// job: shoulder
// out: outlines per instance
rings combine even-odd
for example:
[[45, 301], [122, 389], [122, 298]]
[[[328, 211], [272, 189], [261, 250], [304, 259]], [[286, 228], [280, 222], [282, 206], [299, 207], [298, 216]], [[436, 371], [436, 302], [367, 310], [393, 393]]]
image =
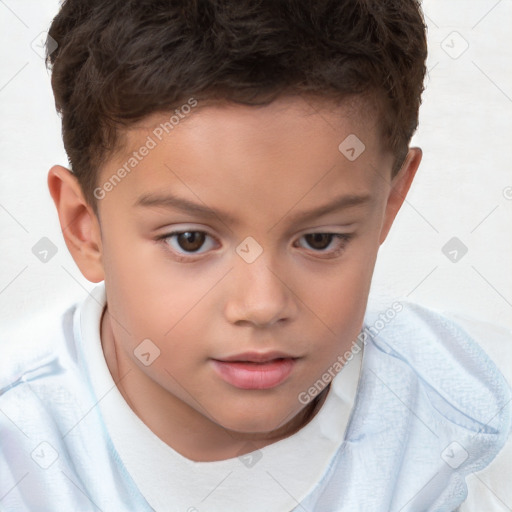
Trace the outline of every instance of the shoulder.
[[[73, 403], [78, 380], [76, 345], [74, 337], [73, 321], [75, 317], [76, 305], [72, 305], [63, 310], [55, 308], [49, 309], [42, 314], [35, 316], [24, 324], [1, 334], [0, 345], [0, 411], [0, 438], [17, 439], [20, 432], [24, 433], [26, 437], [30, 437], [29, 429], [35, 433], [45, 425], [55, 424], [62, 408], [62, 403]], [[0, 448], [3, 452], [6, 446], [1, 442]]]
[[29, 373], [57, 356], [75, 358], [72, 341], [73, 335], [73, 319], [77, 305], [75, 304], [63, 309], [55, 307], [38, 314], [16, 327], [0, 333], [0, 397], [6, 395], [9, 389], [14, 386], [21, 379], [27, 378]]
[[373, 303], [365, 319], [365, 327], [377, 347], [388, 356], [399, 359], [416, 373], [420, 387], [426, 387], [430, 398], [439, 410], [445, 410], [444, 403], [462, 412], [462, 417], [445, 414], [457, 423], [463, 424], [461, 420], [471, 418], [483, 427], [475, 429], [475, 436], [491, 425], [502, 432], [494, 456], [490, 457], [485, 468], [467, 475], [468, 498], [461, 506], [461, 512], [474, 512], [484, 510], [508, 510], [512, 503], [512, 488], [509, 481], [512, 456], [512, 440], [510, 434], [510, 414], [504, 411], [510, 409], [512, 373], [512, 332], [506, 328], [453, 312], [426, 307], [406, 300], [396, 300], [393, 307], [390, 301]]
[[512, 383], [512, 331], [504, 327], [457, 313], [449, 311], [443, 311], [442, 313], [447, 319], [456, 324], [462, 329], [466, 331], [483, 349], [489, 356], [500, 370], [509, 383]]
[[[468, 498], [460, 507], [460, 512], [478, 512], [482, 510], [507, 511], [512, 507], [512, 488], [510, 484], [510, 474], [512, 467], [512, 436], [509, 437], [505, 445], [492, 463], [482, 471], [472, 474], [467, 478], [468, 490]], [[446, 316], [455, 322], [468, 332], [478, 344], [482, 347], [495, 363], [509, 383], [512, 383], [512, 331], [504, 327], [452, 312], [443, 312]]]
[[[362, 331], [383, 351], [409, 363], [417, 372], [421, 372], [426, 379], [430, 376], [439, 376], [440, 370], [453, 370], [459, 372], [451, 376], [470, 377], [480, 374], [488, 377], [491, 381], [502, 376], [495, 362], [498, 358], [510, 361], [512, 349], [510, 342], [510, 334], [504, 329], [450, 313], [421, 305], [405, 299], [397, 299], [390, 301], [380, 299], [369, 302]], [[503, 370], [510, 375], [510, 370], [504, 361]]]
[[[71, 496], [62, 477], [62, 469], [69, 477], [74, 478], [72, 461], [79, 452], [80, 443], [75, 441], [73, 428], [87, 412], [90, 407], [86, 388], [81, 381], [74, 336], [74, 324], [76, 304], [65, 309], [52, 308], [9, 331], [1, 334], [0, 351], [0, 496], [4, 495], [3, 505], [9, 510], [46, 510], [55, 509], [57, 498], [62, 499], [62, 509], [87, 510], [66, 502], [63, 492]], [[44, 488], [47, 492], [44, 498], [38, 490]]]
[[[507, 329], [452, 312], [439, 310], [421, 305], [405, 299], [397, 299], [385, 302], [382, 298], [369, 303], [362, 330], [387, 352], [399, 355], [413, 365], [417, 363], [418, 370], [425, 370], [434, 359], [444, 356], [449, 358], [449, 362], [462, 366], [468, 371], [468, 375], [482, 371], [489, 374], [498, 369], [508, 382], [512, 382], [512, 333]], [[458, 356], [465, 356], [462, 361]]]
[[[489, 421], [489, 413], [500, 411], [501, 424], [493, 423], [493, 427], [503, 430], [510, 428], [510, 405], [512, 390], [506, 377], [511, 375], [507, 362], [511, 357], [510, 338], [504, 330], [497, 327], [491, 329], [480, 322], [424, 306], [405, 299], [399, 299], [383, 308], [382, 302], [374, 303], [365, 317], [364, 328], [373, 345], [389, 357], [399, 360], [416, 375], [419, 385], [426, 389], [431, 399], [437, 399], [436, 408], [443, 402], [450, 409], [459, 411], [462, 416], [457, 421], [464, 421], [462, 415], [486, 426]], [[501, 360], [501, 365], [508, 376], [504, 376], [493, 356]], [[452, 419], [454, 415], [446, 409]]]

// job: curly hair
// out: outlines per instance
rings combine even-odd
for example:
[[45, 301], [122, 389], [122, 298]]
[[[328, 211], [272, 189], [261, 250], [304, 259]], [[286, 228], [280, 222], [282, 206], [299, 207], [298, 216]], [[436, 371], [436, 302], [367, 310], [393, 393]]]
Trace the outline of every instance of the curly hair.
[[47, 33], [58, 43], [47, 44], [46, 65], [52, 72], [51, 82], [57, 111], [62, 116], [62, 135], [70, 166], [89, 204], [98, 212], [93, 192], [99, 169], [120, 146], [122, 129], [153, 113], [171, 111], [191, 97], [201, 100], [221, 100], [247, 105], [266, 105], [283, 95], [302, 94], [336, 102], [355, 95], [375, 97], [379, 109], [378, 123], [385, 149], [393, 153], [395, 160], [392, 177], [398, 172], [417, 124], [427, 57], [426, 28], [418, 0], [64, 0]]

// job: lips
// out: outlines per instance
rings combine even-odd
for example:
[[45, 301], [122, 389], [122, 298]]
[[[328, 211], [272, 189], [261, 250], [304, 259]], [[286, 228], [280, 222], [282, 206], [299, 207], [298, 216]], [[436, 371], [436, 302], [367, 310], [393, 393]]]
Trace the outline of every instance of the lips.
[[276, 351], [264, 352], [257, 352], [253, 351], [251, 352], [247, 352], [232, 356], [215, 359], [220, 361], [229, 362], [246, 362], [263, 363], [278, 359], [294, 359], [294, 357], [288, 354], [281, 352]]
[[279, 352], [270, 352], [264, 353], [249, 352], [220, 359], [211, 359], [212, 367], [219, 377], [233, 386], [242, 389], [269, 389], [277, 386], [285, 381], [294, 369], [298, 358]]

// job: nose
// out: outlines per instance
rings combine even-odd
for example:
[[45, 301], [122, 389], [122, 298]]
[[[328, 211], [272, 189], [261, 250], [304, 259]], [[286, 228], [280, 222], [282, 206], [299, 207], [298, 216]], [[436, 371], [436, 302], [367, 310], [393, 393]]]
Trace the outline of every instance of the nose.
[[225, 307], [225, 316], [230, 323], [238, 325], [251, 325], [257, 327], [265, 327], [291, 320], [296, 316], [298, 309], [289, 278], [263, 254], [255, 261], [249, 264], [241, 259], [235, 263], [235, 267], [231, 273], [231, 285]]

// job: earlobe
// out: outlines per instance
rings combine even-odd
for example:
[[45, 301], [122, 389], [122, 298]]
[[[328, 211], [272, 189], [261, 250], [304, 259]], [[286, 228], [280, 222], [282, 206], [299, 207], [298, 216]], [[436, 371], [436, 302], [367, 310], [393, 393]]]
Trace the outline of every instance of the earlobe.
[[102, 260], [102, 251], [100, 225], [96, 216], [91, 207], [85, 199], [77, 179], [67, 168], [55, 164], [48, 173], [48, 185], [50, 193], [56, 206], [63, 236], [67, 247], [84, 277], [92, 282], [99, 282], [104, 280], [104, 274]]
[[404, 201], [412, 183], [422, 158], [422, 152], [420, 148], [410, 148], [408, 153], [400, 170], [391, 182], [391, 187], [386, 206], [384, 218], [380, 236], [379, 245], [384, 242], [388, 234], [396, 216]]

